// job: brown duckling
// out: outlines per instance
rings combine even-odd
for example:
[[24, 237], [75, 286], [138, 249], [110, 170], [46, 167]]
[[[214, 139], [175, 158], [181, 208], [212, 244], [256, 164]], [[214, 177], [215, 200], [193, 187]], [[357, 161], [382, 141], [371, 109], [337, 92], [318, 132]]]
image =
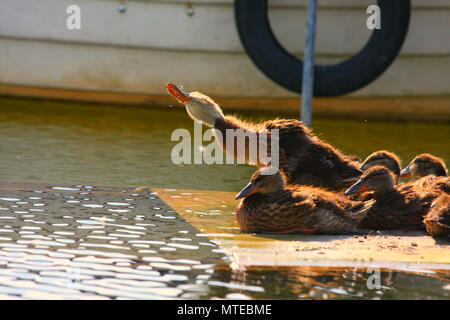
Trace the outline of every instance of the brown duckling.
[[436, 198], [433, 202], [431, 206], [430, 212], [425, 216], [424, 221], [425, 226], [427, 231], [431, 236], [436, 237], [447, 237], [450, 233], [450, 194], [443, 194]]
[[428, 154], [420, 154], [413, 159], [408, 165], [408, 166], [401, 171], [400, 176], [402, 178], [419, 177], [418, 180], [410, 182], [412, 185], [424, 188], [435, 188], [447, 193], [450, 193], [450, 180], [447, 174], [447, 169], [444, 162], [441, 158]]
[[[237, 130], [241, 129], [240, 134], [244, 137], [245, 155], [243, 160], [250, 164], [255, 164], [259, 167], [269, 164], [261, 163], [258, 151], [257, 159], [251, 163], [249, 153], [250, 139], [246, 139], [244, 135], [252, 133], [256, 134], [258, 143], [263, 136], [262, 132], [268, 136], [267, 150], [271, 152], [270, 135], [272, 129], [279, 129], [279, 167], [285, 176], [289, 184], [309, 185], [334, 190], [343, 190], [353, 183], [347, 179], [360, 176], [362, 172], [358, 168], [359, 164], [354, 157], [344, 155], [338, 150], [313, 135], [311, 131], [300, 121], [293, 119], [279, 119], [267, 121], [259, 124], [254, 124], [241, 121], [234, 117], [224, 115], [221, 109], [211, 98], [198, 92], [186, 93], [172, 84], [167, 84], [167, 91], [179, 101], [185, 105], [187, 111], [191, 118], [215, 129], [216, 140], [224, 151], [236, 157], [237, 153], [238, 136], [234, 136], [232, 141], [227, 149], [227, 129]], [[221, 140], [216, 138], [220, 131]]]
[[400, 175], [401, 165], [401, 161], [399, 157], [393, 153], [386, 150], [381, 150], [372, 153], [366, 158], [362, 164], [359, 169], [365, 171], [372, 167], [380, 165], [385, 167], [393, 173], [396, 178], [396, 183]]
[[[379, 166], [380, 165], [387, 168], [394, 174], [395, 178], [395, 183], [398, 183], [401, 167], [401, 161], [399, 157], [393, 153], [386, 150], [381, 150], [372, 153], [366, 158], [362, 164], [359, 169], [365, 171], [375, 166]], [[356, 193], [348, 195], [348, 198], [352, 200], [357, 200], [364, 201], [369, 200], [373, 198], [373, 193], [369, 191], [364, 192]], [[353, 182], [360, 180], [357, 177]]]
[[410, 188], [401, 188], [395, 185], [395, 177], [387, 168], [380, 166], [375, 166], [363, 173], [359, 181], [349, 188], [345, 193], [347, 195], [368, 190], [373, 191], [373, 199], [376, 201], [367, 212], [366, 216], [357, 226], [361, 228], [372, 229], [424, 230], [423, 219], [430, 209], [432, 201], [439, 196], [441, 192], [433, 189]]
[[253, 175], [247, 186], [242, 189], [235, 199], [242, 199], [236, 208], [236, 221], [242, 232], [286, 234], [293, 233], [316, 234], [347, 234], [359, 232], [355, 227], [364, 217], [374, 201], [365, 202], [349, 200], [337, 194], [318, 188], [294, 185], [286, 186], [284, 175], [279, 171], [271, 175], [266, 175], [269, 168], [264, 167], [258, 169]]

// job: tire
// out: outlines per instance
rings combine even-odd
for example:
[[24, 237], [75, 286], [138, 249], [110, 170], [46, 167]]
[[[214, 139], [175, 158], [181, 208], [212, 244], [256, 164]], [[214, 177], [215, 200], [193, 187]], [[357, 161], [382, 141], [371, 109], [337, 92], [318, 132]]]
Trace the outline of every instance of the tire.
[[[407, 35], [410, 17], [410, 0], [378, 0], [378, 5], [381, 10], [381, 29], [375, 29], [363, 49], [354, 56], [345, 61], [332, 65], [314, 65], [314, 96], [328, 97], [346, 94], [361, 88], [373, 81], [386, 70], [398, 54]], [[239, 36], [246, 52], [257, 67], [269, 78], [286, 89], [299, 93], [302, 91], [302, 76], [303, 62], [285, 50], [276, 39], [271, 29], [268, 17], [268, 7], [267, 0], [235, 0], [235, 18]]]

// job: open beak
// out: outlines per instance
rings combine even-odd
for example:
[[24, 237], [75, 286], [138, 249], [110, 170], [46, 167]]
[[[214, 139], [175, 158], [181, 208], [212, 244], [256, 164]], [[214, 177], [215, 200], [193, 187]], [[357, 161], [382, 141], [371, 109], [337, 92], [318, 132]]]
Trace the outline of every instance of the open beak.
[[254, 182], [250, 182], [236, 195], [235, 199], [237, 200], [248, 196], [259, 191]]
[[168, 83], [166, 86], [168, 93], [178, 100], [179, 101], [184, 104], [192, 100], [191, 99], [189, 96], [189, 93], [187, 93], [180, 89], [178, 87], [171, 83]]
[[407, 167], [401, 170], [400, 174], [400, 178], [411, 178], [412, 176], [412, 172], [411, 174], [410, 168], [408, 165]]
[[362, 180], [359, 180], [344, 192], [345, 195], [348, 195], [356, 193], [361, 193], [369, 190], [367, 186]]

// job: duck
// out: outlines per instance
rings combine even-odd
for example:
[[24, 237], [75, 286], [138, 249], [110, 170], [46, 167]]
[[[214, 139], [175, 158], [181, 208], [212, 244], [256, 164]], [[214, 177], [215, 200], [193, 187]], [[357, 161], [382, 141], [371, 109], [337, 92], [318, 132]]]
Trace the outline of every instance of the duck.
[[430, 235], [434, 237], [441, 238], [447, 237], [450, 233], [450, 195], [444, 193], [434, 200], [431, 206], [429, 213], [425, 216], [424, 221], [425, 226], [427, 231]]
[[[188, 114], [193, 120], [198, 121], [214, 129], [216, 140], [224, 151], [237, 157], [238, 137], [233, 137], [232, 143], [227, 143], [227, 129], [238, 130], [244, 135], [254, 133], [260, 143], [263, 133], [267, 136], [267, 141], [271, 141], [271, 134], [274, 129], [278, 129], [279, 168], [283, 173], [289, 184], [308, 185], [336, 191], [343, 191], [353, 183], [348, 179], [361, 176], [362, 171], [358, 168], [360, 164], [355, 156], [346, 156], [337, 149], [315, 136], [310, 129], [297, 119], [276, 119], [257, 124], [243, 121], [233, 116], [225, 115], [217, 103], [207, 96], [199, 92], [185, 92], [170, 82], [167, 86], [167, 92], [185, 106]], [[245, 142], [245, 156], [243, 160], [248, 164], [260, 167], [270, 164], [262, 162], [258, 154], [256, 161], [251, 161], [249, 154], [250, 143]], [[267, 142], [267, 149], [270, 154], [274, 148], [271, 144]], [[217, 139], [218, 135], [222, 139]]]
[[365, 171], [373, 167], [378, 165], [383, 166], [390, 170], [394, 175], [396, 179], [396, 184], [400, 176], [401, 166], [401, 160], [395, 153], [385, 150], [380, 150], [372, 153], [365, 159], [359, 168], [360, 170]]
[[362, 220], [374, 201], [365, 202], [348, 200], [343, 196], [324, 189], [309, 186], [287, 185], [285, 175], [280, 170], [269, 172], [268, 167], [260, 167], [252, 176], [249, 183], [234, 198], [240, 200], [237, 206], [235, 216], [237, 224], [242, 232], [249, 233], [289, 234], [293, 233], [310, 234], [347, 234], [365, 232], [356, 228], [357, 223]]
[[[397, 184], [399, 179], [401, 167], [401, 161], [399, 157], [395, 154], [389, 151], [385, 150], [380, 150], [372, 153], [364, 160], [359, 168], [363, 172], [375, 166], [381, 166], [385, 167], [391, 171], [394, 175], [395, 179], [395, 183]], [[358, 200], [362, 201], [369, 200], [373, 198], [373, 193], [369, 191], [365, 191], [365, 192], [349, 194], [347, 197], [352, 200]], [[359, 176], [357, 179], [353, 178], [353, 183], [359, 180]]]
[[[362, 163], [359, 169], [363, 171], [366, 171], [371, 168], [377, 166], [382, 166], [390, 170], [394, 175], [395, 179], [395, 183], [397, 183], [400, 175], [401, 164], [401, 160], [395, 153], [385, 150], [380, 150], [371, 153]], [[348, 198], [352, 200], [359, 200], [363, 201], [365, 200], [369, 200], [373, 198], [373, 193], [369, 191], [359, 193], [355, 193], [348, 195]], [[359, 176], [357, 179], [353, 178], [353, 183], [359, 180]]]
[[372, 191], [375, 202], [367, 212], [365, 217], [358, 225], [359, 228], [371, 229], [402, 230], [421, 230], [425, 231], [425, 226], [423, 222], [424, 217], [430, 209], [432, 202], [442, 193], [434, 189], [426, 189], [410, 186], [406, 189], [395, 185], [395, 176], [390, 170], [382, 166], [374, 166], [363, 173], [359, 181], [346, 190], [344, 194], [348, 195], [360, 192]]
[[450, 180], [448, 176], [448, 172], [444, 160], [430, 154], [424, 153], [415, 157], [400, 173], [400, 178], [406, 178], [417, 177], [420, 179], [408, 183], [423, 188], [431, 188], [438, 189], [446, 193], [450, 193]]

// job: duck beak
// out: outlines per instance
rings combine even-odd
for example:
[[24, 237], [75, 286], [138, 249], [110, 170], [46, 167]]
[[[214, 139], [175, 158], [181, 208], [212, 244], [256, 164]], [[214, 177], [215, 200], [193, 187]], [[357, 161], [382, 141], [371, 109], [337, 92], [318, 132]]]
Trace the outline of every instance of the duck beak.
[[400, 174], [400, 178], [411, 178], [412, 176], [412, 174], [410, 170], [410, 166], [408, 165], [407, 167], [401, 170]]
[[360, 177], [361, 176], [356, 176], [342, 180], [345, 182], [353, 183], [359, 181]]
[[184, 104], [192, 100], [189, 96], [189, 93], [187, 93], [180, 89], [178, 87], [171, 83], [168, 83], [166, 86], [168, 93], [178, 100], [179, 101]]
[[236, 200], [246, 197], [250, 195], [259, 191], [254, 182], [249, 182], [235, 197]]
[[351, 194], [364, 192], [369, 190], [367, 186], [362, 180], [359, 180], [344, 192], [345, 195], [349, 195]]

